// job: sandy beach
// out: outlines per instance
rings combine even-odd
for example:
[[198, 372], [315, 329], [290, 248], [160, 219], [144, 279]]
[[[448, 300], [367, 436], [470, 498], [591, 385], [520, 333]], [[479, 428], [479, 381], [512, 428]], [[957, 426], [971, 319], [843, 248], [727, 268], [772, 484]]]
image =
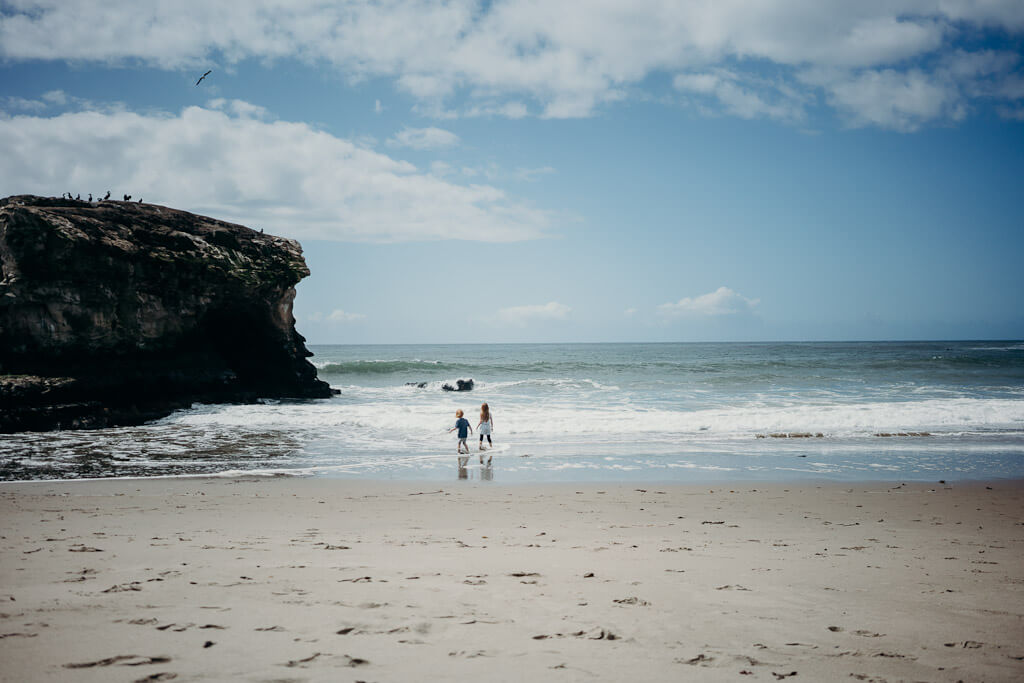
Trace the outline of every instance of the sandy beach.
[[214, 479], [210, 478], [3, 484], [0, 488], [0, 678], [5, 681], [125, 681], [696, 680], [1014, 681], [1024, 678], [1024, 487], [1021, 482], [850, 485], [836, 484], [690, 486], [375, 482], [329, 479]]

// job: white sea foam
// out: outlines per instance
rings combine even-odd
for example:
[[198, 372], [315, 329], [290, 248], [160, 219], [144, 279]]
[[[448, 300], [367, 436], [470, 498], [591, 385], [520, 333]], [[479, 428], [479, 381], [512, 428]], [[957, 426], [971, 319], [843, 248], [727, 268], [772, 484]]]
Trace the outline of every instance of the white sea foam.
[[976, 351], [1019, 351], [1024, 350], [1024, 342], [1016, 342], [1018, 343], [999, 344], [995, 344], [980, 346], [969, 347], [969, 350]]
[[[906, 432], [932, 432], [959, 433], [992, 430], [1024, 431], [1024, 400], [955, 398], [892, 402], [774, 405], [764, 403], [689, 411], [660, 408], [630, 408], [626, 406], [524, 405], [495, 406], [495, 436], [510, 435], [517, 437], [640, 437], [646, 435], [656, 439], [687, 435], [740, 436], [775, 433], [820, 433], [834, 437]], [[334, 401], [305, 404], [248, 405], [211, 408], [206, 406], [167, 417], [166, 422], [187, 426], [259, 427], [290, 431], [306, 429], [329, 430], [336, 436], [350, 435], [359, 438], [391, 438], [402, 441], [444, 434], [454, 421], [454, 410], [469, 401], [442, 396], [427, 404], [396, 404], [390, 401], [351, 403]], [[475, 415], [467, 412], [472, 425]]]

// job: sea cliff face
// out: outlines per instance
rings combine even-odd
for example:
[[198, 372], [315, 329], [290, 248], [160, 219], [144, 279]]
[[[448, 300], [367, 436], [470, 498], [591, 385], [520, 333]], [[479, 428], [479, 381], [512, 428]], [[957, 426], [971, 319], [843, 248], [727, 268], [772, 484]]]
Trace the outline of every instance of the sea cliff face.
[[209, 218], [155, 205], [113, 201], [91, 202], [29, 196], [0, 198], [0, 432], [65, 428], [89, 428], [136, 423], [162, 416], [193, 402], [251, 401], [261, 397], [317, 398], [332, 395], [327, 384], [317, 379], [302, 337], [295, 329], [292, 311], [296, 283], [309, 274], [297, 242]]

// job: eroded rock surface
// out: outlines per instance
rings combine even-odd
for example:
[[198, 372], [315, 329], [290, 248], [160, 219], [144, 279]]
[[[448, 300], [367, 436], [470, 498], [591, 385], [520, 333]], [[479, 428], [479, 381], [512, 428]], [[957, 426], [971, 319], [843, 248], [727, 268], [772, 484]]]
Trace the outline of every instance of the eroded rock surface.
[[87, 428], [136, 423], [158, 417], [194, 402], [250, 401], [260, 397], [320, 398], [332, 394], [328, 385], [317, 378], [302, 336], [295, 330], [292, 309], [296, 283], [308, 274], [299, 243], [221, 221], [155, 205], [113, 201], [91, 202], [17, 195], [0, 200], [0, 433], [32, 429]]

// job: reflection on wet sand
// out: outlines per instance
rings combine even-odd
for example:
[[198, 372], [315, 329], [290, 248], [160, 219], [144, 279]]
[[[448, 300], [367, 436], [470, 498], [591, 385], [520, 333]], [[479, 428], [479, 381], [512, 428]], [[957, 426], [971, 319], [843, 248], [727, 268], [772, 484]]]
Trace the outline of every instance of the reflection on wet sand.
[[[470, 477], [470, 471], [467, 466], [470, 456], [458, 456], [457, 474], [458, 480], [465, 480], [476, 477]], [[485, 464], [478, 469], [474, 469], [473, 472], [478, 472], [480, 480], [485, 481], [493, 481], [493, 470], [490, 456]]]

